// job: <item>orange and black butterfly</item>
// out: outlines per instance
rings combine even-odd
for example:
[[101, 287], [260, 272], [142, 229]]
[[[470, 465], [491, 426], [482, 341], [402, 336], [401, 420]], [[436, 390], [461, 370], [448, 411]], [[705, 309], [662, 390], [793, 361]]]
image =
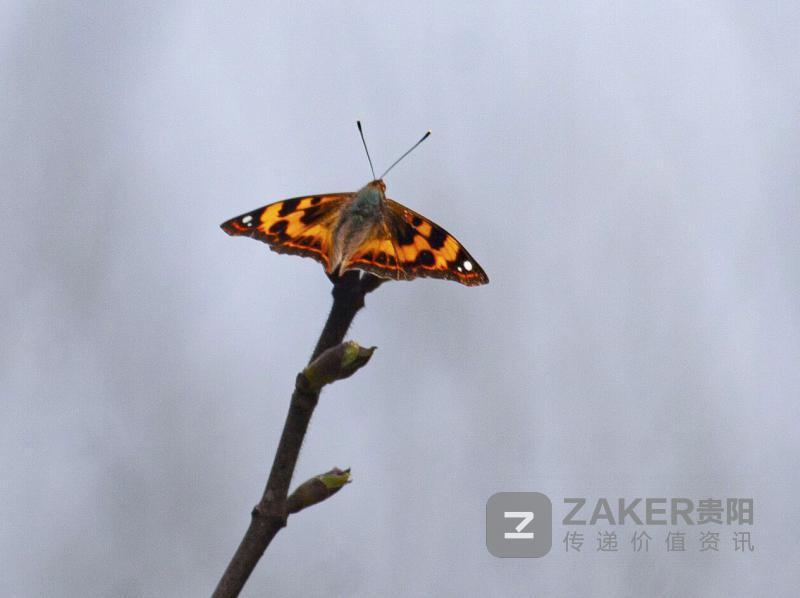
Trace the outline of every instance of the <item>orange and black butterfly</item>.
[[232, 236], [249, 236], [267, 243], [276, 252], [310, 257], [321, 262], [329, 276], [340, 275], [351, 269], [360, 269], [384, 278], [408, 281], [420, 276], [454, 280], [468, 286], [486, 284], [489, 280], [480, 265], [452, 235], [425, 217], [386, 197], [386, 186], [382, 179], [388, 171], [428, 136], [429, 132], [399, 159], [380, 177], [370, 182], [357, 192], [333, 193], [299, 197], [279, 201], [231, 219], [221, 225], [223, 230]]

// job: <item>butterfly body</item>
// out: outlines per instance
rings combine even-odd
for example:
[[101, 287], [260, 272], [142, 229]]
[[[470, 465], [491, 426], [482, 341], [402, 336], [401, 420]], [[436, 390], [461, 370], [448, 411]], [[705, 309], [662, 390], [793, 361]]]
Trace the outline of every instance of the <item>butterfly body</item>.
[[329, 272], [340, 272], [342, 265], [352, 257], [361, 245], [370, 238], [380, 234], [384, 198], [380, 189], [371, 184], [367, 184], [360, 190], [344, 201], [335, 225], [332, 237], [332, 254], [329, 267]]
[[386, 185], [381, 179], [375, 179], [354, 193], [338, 193], [294, 198], [276, 202], [229, 220], [221, 225], [227, 234], [250, 236], [265, 242], [275, 251], [309, 257], [321, 262], [329, 275], [337, 275], [351, 269], [360, 269], [384, 278], [408, 280], [418, 277], [429, 277], [450, 279], [469, 286], [488, 283], [488, 277], [479, 265], [455, 238], [433, 222], [385, 196]]

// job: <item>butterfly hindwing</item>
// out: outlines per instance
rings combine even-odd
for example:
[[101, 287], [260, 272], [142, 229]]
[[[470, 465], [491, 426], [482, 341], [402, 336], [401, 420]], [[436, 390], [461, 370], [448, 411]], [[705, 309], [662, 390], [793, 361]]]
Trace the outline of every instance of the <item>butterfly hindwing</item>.
[[[403, 279], [412, 279], [416, 277], [429, 277], [449, 279], [470, 286], [488, 283], [488, 277], [478, 263], [456, 239], [441, 227], [423, 216], [386, 197], [384, 222], [387, 236], [376, 245], [375, 239], [367, 240], [351, 260], [353, 265], [385, 277]], [[382, 252], [386, 254], [387, 263], [382, 262]], [[391, 258], [395, 259], [397, 265], [391, 268]]]
[[310, 257], [322, 263], [329, 270], [332, 240], [332, 228], [343, 202], [351, 197], [353, 193], [335, 193], [331, 194], [298, 197], [279, 201], [231, 219], [221, 225], [222, 229], [231, 236], [249, 236], [267, 243], [274, 251]]
[[384, 228], [383, 234], [376, 238], [371, 238], [362, 243], [346, 263], [344, 268], [358, 268], [384, 278], [403, 279], [408, 278], [399, 263], [397, 256], [397, 250], [390, 233]]

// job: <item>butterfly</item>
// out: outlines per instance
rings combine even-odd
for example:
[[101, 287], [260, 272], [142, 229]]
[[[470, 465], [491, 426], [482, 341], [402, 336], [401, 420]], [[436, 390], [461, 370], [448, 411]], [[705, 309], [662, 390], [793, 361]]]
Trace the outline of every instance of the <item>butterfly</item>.
[[[386, 186], [383, 180], [385, 173], [355, 192], [332, 193], [297, 197], [276, 202], [228, 220], [220, 226], [229, 235], [251, 237], [267, 243], [273, 251], [313, 258], [323, 265], [327, 274], [334, 278], [351, 269], [359, 269], [385, 279], [410, 280], [421, 276], [453, 280], [468, 286], [481, 285], [490, 281], [482, 268], [457, 239], [437, 224], [386, 196]], [[428, 136], [429, 132], [391, 166], [388, 171]]]

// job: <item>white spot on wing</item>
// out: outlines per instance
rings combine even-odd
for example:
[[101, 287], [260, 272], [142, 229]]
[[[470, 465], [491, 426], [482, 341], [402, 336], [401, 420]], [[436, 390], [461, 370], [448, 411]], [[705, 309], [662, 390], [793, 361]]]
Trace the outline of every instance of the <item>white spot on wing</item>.
[[242, 218], [242, 223], [246, 225], [250, 225], [253, 218], [252, 215], [248, 215]]
[[469, 272], [470, 271], [472, 271], [473, 267], [472, 263], [468, 260], [465, 260], [463, 264], [464, 268]]

